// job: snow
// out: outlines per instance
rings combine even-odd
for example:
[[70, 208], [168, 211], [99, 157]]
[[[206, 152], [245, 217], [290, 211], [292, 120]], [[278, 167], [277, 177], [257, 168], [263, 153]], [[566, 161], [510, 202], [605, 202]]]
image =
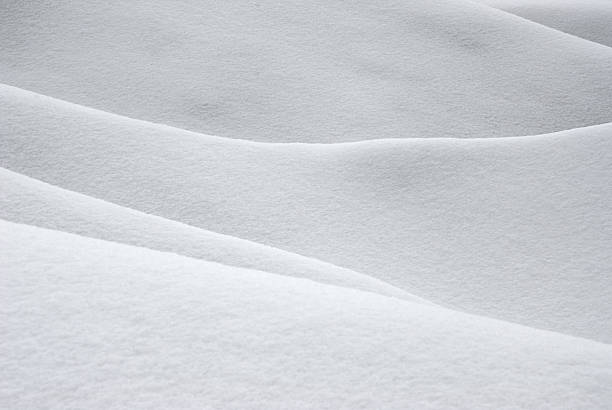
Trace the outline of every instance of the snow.
[[190, 257], [286, 275], [306, 278], [339, 286], [344, 286], [425, 303], [426, 301], [368, 276], [322, 262], [244, 240], [204, 230], [116, 205], [55, 187], [10, 171], [0, 168], [0, 217], [10, 221], [45, 227], [102, 239], [176, 253]]
[[481, 2], [533, 21], [588, 40], [600, 43], [607, 46], [612, 47], [612, 3], [608, 0], [478, 0]]
[[0, 127], [0, 166], [66, 189], [207, 230], [237, 237], [324, 261], [382, 280], [434, 303], [527, 325], [608, 342], [612, 341], [612, 279], [608, 274], [612, 265], [612, 124], [541, 136], [493, 139], [427, 139], [377, 140], [344, 144], [264, 144], [192, 133], [100, 112], [5, 86], [0, 94], [0, 116], [10, 120]]
[[406, 409], [606, 409], [612, 406], [612, 19], [612, 2], [601, 0], [312, 0], [298, 1], [140, 0], [103, 2], [91, 0], [0, 0], [0, 409]]
[[1, 299], [0, 389], [5, 408], [178, 408], [185, 409], [208, 408], [441, 408], [469, 404], [469, 408], [604, 408], [612, 399], [612, 346], [369, 293], [197, 260], [190, 258], [2, 221], [0, 241], [3, 252], [0, 262]]
[[484, 137], [530, 135], [612, 121], [612, 49], [578, 39], [487, 6], [464, 0], [356, 0], [349, 3], [339, 0], [278, 1], [208, 0], [139, 0], [104, 2], [93, 0], [52, 0], [32, 2], [5, 0], [0, 4], [0, 82], [122, 115], [220, 136], [280, 142], [332, 142], [382, 138], [430, 137]]

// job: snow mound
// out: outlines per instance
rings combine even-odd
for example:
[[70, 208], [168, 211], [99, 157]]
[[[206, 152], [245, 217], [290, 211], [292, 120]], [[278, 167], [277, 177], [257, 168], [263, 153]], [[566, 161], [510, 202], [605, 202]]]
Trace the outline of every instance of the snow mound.
[[326, 0], [263, 2], [196, 0], [132, 0], [124, 2], [103, 2], [96, 0], [3, 1], [0, 7], [0, 82], [111, 112], [216, 135], [267, 141], [330, 142], [397, 137], [490, 137], [535, 134], [612, 121], [612, 50], [560, 33], [490, 7], [464, 0], [360, 0], [354, 1]]
[[134, 409], [269, 408], [448, 408], [459, 404], [471, 408], [604, 408], [612, 401], [612, 346], [363, 292], [216, 264], [175, 255], [2, 221], [0, 225], [0, 297], [3, 301], [0, 310], [0, 400], [4, 408], [127, 408]]
[[612, 47], [612, 3], [608, 0], [478, 0], [484, 3], [530, 20], [582, 38]]
[[69, 232], [91, 237], [164, 251], [209, 261], [291, 276], [306, 278], [329, 284], [354, 288], [423, 303], [428, 303], [423, 300], [373, 278], [326, 263], [244, 240], [211, 232], [109, 203], [49, 185], [22, 175], [0, 168], [0, 218], [16, 222]]
[[213, 137], [112, 115], [5, 86], [0, 88], [0, 166], [70, 190], [208, 230], [238, 237], [314, 258], [372, 276], [437, 303], [527, 325], [612, 342], [612, 278], [609, 274], [612, 268], [612, 124], [524, 138], [383, 140], [343, 144], [267, 144]]

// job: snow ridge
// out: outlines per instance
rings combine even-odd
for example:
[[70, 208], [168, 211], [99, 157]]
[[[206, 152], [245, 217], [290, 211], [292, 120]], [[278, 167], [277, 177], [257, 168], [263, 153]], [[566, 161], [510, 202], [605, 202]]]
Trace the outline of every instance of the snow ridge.
[[611, 341], [612, 293], [608, 272], [611, 266], [612, 175], [609, 165], [612, 161], [612, 123], [541, 136], [493, 139], [412, 139], [378, 140], [341, 144], [269, 144], [207, 136], [87, 109], [5, 86], [0, 107], [9, 127], [0, 127], [1, 151], [0, 166], [75, 192], [196, 227], [248, 240], [320, 260], [369, 275], [432, 302], [491, 317], [607, 342]]
[[140, 0], [102, 2], [93, 0], [0, 0], [0, 408], [14, 409], [562, 409], [606, 409], [612, 407], [612, 49], [612, 2], [602, 0], [288, 0], [280, 2], [229, 0]]
[[112, 407], [133, 408], [334, 408], [399, 408], [408, 405], [423, 408], [446, 408], [469, 402], [471, 408], [510, 407], [539, 408], [603, 408], [612, 399], [609, 384], [612, 379], [612, 346], [533, 329], [369, 293], [206, 262], [200, 260], [23, 225], [0, 221], [0, 231], [12, 234], [0, 236], [0, 272], [12, 272], [0, 276], [0, 294], [7, 307], [20, 307], [19, 311], [0, 310], [2, 335], [0, 377], [3, 405], [12, 408]]
[[3, 52], [0, 82], [107, 111], [210, 134], [272, 142], [335, 142], [382, 138], [435, 137], [494, 137], [538, 134], [612, 121], [612, 50], [474, 2], [462, 0], [355, 0], [349, 6], [342, 0], [319, 0], [278, 2], [139, 0], [107, 3], [94, 0], [57, 0], [32, 3], [12, 0], [0, 5], [0, 48]]
[[427, 302], [406, 292], [364, 275], [326, 263], [244, 240], [207, 231], [166, 219], [150, 215], [46, 184], [28, 177], [0, 168], [0, 218], [11, 221], [69, 232], [91, 237], [164, 251], [209, 261], [285, 275], [307, 278], [324, 283], [354, 288], [423, 303]]

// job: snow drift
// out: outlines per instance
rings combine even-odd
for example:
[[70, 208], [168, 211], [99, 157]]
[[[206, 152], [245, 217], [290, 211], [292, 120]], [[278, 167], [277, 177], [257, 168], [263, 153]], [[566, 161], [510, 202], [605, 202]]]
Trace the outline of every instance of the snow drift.
[[0, 0], [0, 408], [358, 409], [539, 408], [603, 409], [612, 406], [612, 49], [612, 3], [601, 0], [309, 0], [305, 1], [165, 0], [96, 1], [92, 0]]
[[612, 50], [530, 22], [490, 7], [465, 0], [364, 0], [354, 1], [326, 0], [258, 2], [235, 0], [141, 0], [101, 2], [94, 0], [50, 0], [31, 2], [4, 0], [0, 6], [0, 82], [126, 116], [222, 136], [265, 141], [330, 142], [383, 138], [420, 137], [491, 137], [536, 134], [612, 121]]
[[612, 124], [542, 136], [474, 140], [448, 139], [384, 140], [332, 145], [266, 144], [212, 137], [108, 114], [9, 87], [0, 88], [0, 115], [7, 120], [0, 124], [0, 166], [70, 190], [208, 230], [238, 237], [318, 259], [369, 275], [437, 303], [488, 316], [608, 342], [612, 340], [612, 290], [610, 272], [612, 265]]
[[276, 408], [438, 408], [470, 403], [470, 408], [513, 407], [538, 408], [604, 408], [612, 399], [612, 348], [607, 345], [344, 288], [238, 268], [1, 221], [0, 297], [4, 300], [0, 310], [0, 383], [4, 406], [11, 408]]
[[533, 21], [582, 38], [612, 47], [612, 2], [605, 0], [478, 0], [484, 3]]
[[291, 276], [306, 278], [325, 283], [354, 288], [425, 303], [425, 301], [370, 277], [326, 263], [251, 242], [204, 230], [116, 205], [52, 186], [10, 171], [0, 168], [0, 217], [7, 220], [60, 230], [97, 238], [176, 253], [200, 259]]

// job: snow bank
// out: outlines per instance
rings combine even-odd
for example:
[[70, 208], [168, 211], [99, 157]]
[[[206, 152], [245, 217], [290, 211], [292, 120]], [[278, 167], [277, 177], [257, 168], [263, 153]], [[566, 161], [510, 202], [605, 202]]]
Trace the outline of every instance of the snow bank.
[[0, 402], [4, 408], [178, 408], [185, 409], [218, 408], [445, 408], [457, 406], [473, 408], [604, 408], [612, 401], [612, 347], [603, 344], [353, 290], [215, 264], [175, 255], [0, 221], [0, 299]]
[[428, 303], [423, 300], [373, 278], [326, 263], [244, 240], [208, 231], [140, 212], [59, 188], [0, 168], [0, 217], [6, 220], [49, 228], [96, 238], [159, 250], [219, 263], [310, 279], [329, 284], [369, 291], [422, 303]]
[[540, 328], [549, 329], [612, 342], [612, 277], [612, 224], [612, 124], [532, 137], [472, 140], [450, 139], [386, 140], [334, 145], [266, 144], [212, 137], [108, 114], [4, 86], [0, 91], [0, 145], [0, 166], [70, 190], [208, 230], [238, 237], [311, 257], [371, 275], [437, 303]]
[[487, 137], [535, 134], [612, 121], [612, 50], [564, 34], [489, 7], [465, 0], [363, 0], [266, 1], [138, 0], [107, 2], [92, 0], [3, 1], [0, 7], [0, 82], [115, 113], [217, 135], [266, 141], [331, 142], [380, 138], [417, 137]]
[[481, 2], [517, 15], [530, 20], [588, 40], [612, 47], [612, 2], [605, 0], [478, 0]]

